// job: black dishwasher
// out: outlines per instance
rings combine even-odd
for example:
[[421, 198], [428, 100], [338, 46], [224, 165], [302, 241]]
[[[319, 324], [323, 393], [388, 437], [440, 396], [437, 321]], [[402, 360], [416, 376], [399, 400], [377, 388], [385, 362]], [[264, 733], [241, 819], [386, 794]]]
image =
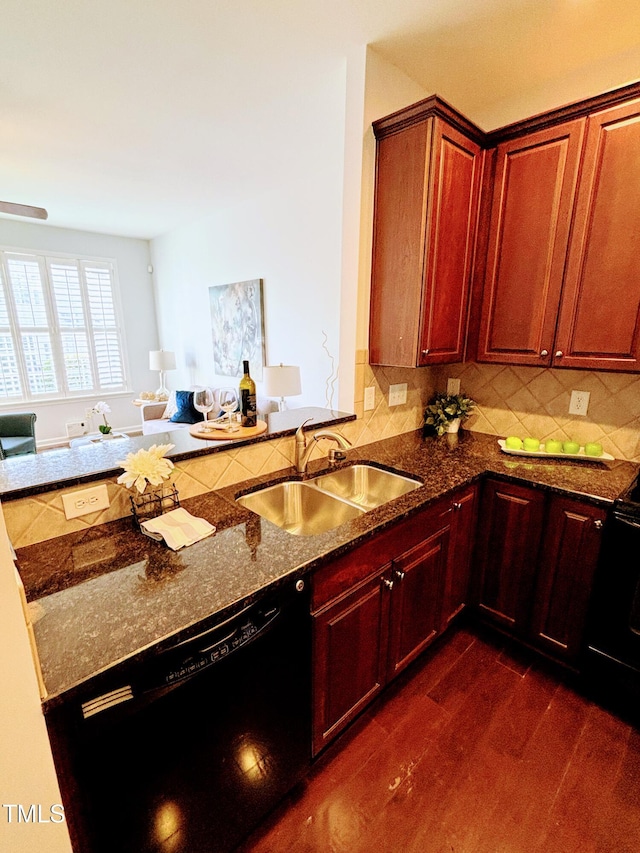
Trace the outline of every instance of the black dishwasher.
[[302, 777], [310, 765], [310, 613], [307, 586], [300, 580], [267, 595], [227, 621], [159, 653], [151, 662], [129, 668], [110, 683], [102, 681], [99, 689], [54, 712], [48, 719], [74, 845], [83, 853], [148, 853], [227, 853], [239, 843]]

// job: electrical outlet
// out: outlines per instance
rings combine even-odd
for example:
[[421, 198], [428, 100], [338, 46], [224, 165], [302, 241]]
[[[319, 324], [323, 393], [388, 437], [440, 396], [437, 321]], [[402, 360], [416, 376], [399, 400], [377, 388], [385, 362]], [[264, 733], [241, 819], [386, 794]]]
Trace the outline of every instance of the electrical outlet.
[[456, 395], [460, 394], [461, 379], [457, 378], [448, 378], [447, 383], [447, 395]]
[[82, 436], [85, 431], [85, 422], [66, 422], [66, 429], [67, 437], [71, 438], [76, 437]]
[[108, 508], [110, 504], [107, 487], [105, 484], [100, 485], [62, 495], [62, 500], [65, 513], [67, 520]]
[[375, 386], [370, 386], [364, 389], [364, 410], [367, 411], [375, 409]]
[[405, 404], [407, 400], [407, 383], [390, 385], [388, 401], [389, 406], [393, 406]]
[[587, 416], [590, 396], [590, 392], [573, 390], [571, 396], [569, 408], [569, 414], [583, 416]]

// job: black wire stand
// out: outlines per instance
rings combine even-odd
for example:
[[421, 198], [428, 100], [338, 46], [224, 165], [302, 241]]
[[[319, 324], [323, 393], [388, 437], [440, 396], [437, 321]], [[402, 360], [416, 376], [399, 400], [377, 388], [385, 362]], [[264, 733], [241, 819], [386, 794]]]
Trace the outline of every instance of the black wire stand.
[[179, 495], [174, 483], [158, 486], [135, 496], [130, 494], [131, 510], [134, 523], [139, 529], [143, 521], [153, 518], [170, 511], [180, 506]]

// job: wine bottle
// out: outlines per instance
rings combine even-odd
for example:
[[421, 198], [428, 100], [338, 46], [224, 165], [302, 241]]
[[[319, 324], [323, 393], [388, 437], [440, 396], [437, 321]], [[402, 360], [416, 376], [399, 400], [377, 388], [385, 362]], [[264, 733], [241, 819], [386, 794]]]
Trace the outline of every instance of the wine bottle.
[[244, 374], [239, 384], [239, 388], [241, 397], [241, 404], [242, 426], [249, 427], [253, 427], [257, 425], [257, 410], [256, 387], [254, 382], [249, 373], [249, 364], [248, 360], [243, 360], [243, 366]]

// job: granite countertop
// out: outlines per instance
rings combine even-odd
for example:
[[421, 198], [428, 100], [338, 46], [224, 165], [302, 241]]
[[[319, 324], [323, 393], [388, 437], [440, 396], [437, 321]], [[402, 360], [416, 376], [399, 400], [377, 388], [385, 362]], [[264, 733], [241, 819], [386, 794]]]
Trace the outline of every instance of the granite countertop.
[[126, 436], [117, 434], [110, 438], [72, 448], [60, 447], [38, 453], [10, 457], [0, 461], [0, 496], [3, 502], [117, 475], [123, 471], [120, 462], [127, 454], [155, 444], [173, 444], [174, 448], [165, 454], [175, 462], [228, 449], [233, 445], [238, 447], [292, 434], [303, 421], [311, 418], [308, 429], [339, 424], [355, 419], [355, 415], [317, 407], [307, 407], [260, 416], [267, 424], [267, 430], [260, 435], [244, 439], [210, 440], [193, 437], [187, 427], [150, 435]]
[[[240, 493], [296, 474], [292, 468], [183, 502], [184, 506], [195, 515], [206, 518], [218, 527], [215, 535], [176, 553], [131, 528], [131, 520], [120, 520], [17, 550], [18, 564], [29, 602], [40, 660], [48, 692], [45, 707], [73, 696], [90, 677], [100, 683], [100, 674], [136, 660], [143, 661], [165, 643], [202, 630], [235, 611], [272, 585], [291, 582], [452, 490], [477, 480], [486, 473], [561, 493], [570, 493], [607, 507], [618, 497], [638, 473], [638, 466], [628, 462], [576, 462], [507, 456], [500, 451], [495, 436], [462, 431], [457, 438], [423, 439], [417, 431], [349, 450], [346, 465], [365, 460], [419, 477], [424, 483], [420, 488], [331, 531], [313, 536], [294, 536], [238, 506], [233, 498]], [[327, 467], [326, 458], [311, 463], [309, 473], [314, 475]]]

